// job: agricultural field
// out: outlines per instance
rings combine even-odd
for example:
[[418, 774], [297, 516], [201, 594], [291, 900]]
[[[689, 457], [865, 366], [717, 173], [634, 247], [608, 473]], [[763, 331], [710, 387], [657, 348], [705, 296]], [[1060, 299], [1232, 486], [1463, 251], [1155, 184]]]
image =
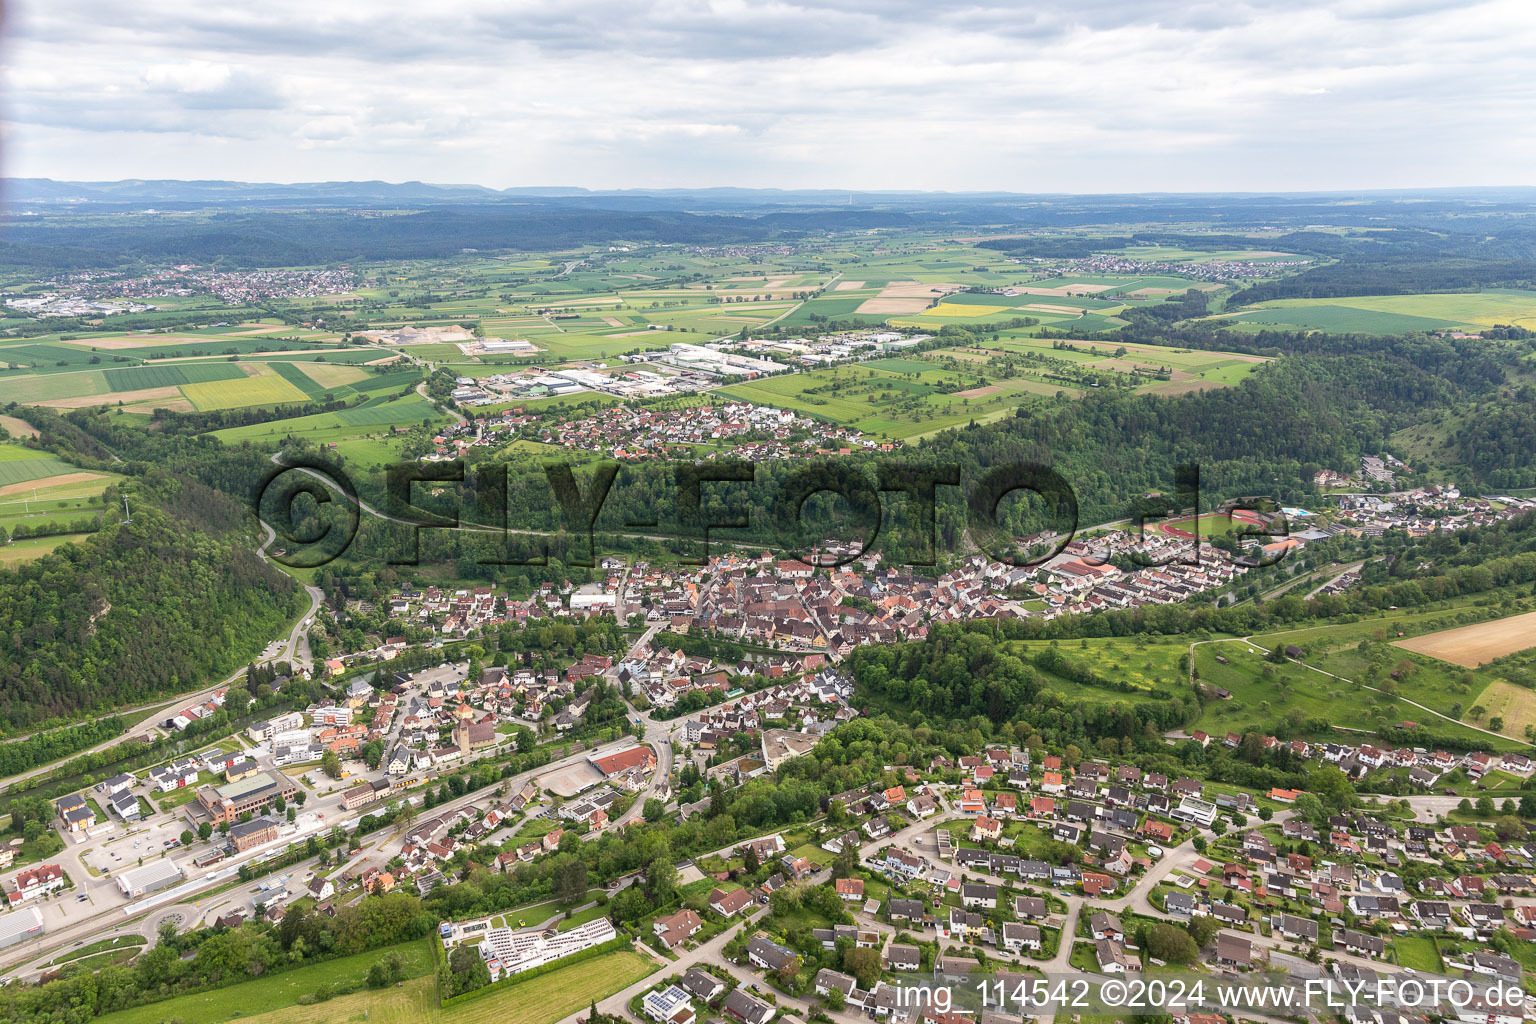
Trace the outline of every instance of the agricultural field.
[[295, 386], [271, 368], [261, 364], [251, 364], [252, 374], [236, 379], [218, 380], [185, 384], [180, 391], [198, 412], [258, 405], [301, 404], [309, 398], [304, 391]]
[[117, 474], [81, 469], [48, 453], [13, 443], [0, 443], [0, 542], [0, 563], [8, 567], [36, 558], [69, 541], [82, 541], [105, 510], [101, 495], [109, 485], [122, 478]]
[[1522, 596], [1515, 587], [1448, 600], [1422, 609], [1383, 610], [1351, 621], [1257, 634], [1250, 638], [1265, 648], [1294, 643], [1315, 654], [1357, 646], [1363, 639], [1389, 642], [1479, 622], [1487, 617], [1483, 609], [1490, 607], [1521, 609], [1518, 601]]
[[1492, 290], [1477, 292], [1277, 300], [1223, 313], [1212, 319], [1247, 325], [1310, 329], [1327, 332], [1394, 333], [1456, 329], [1470, 331], [1499, 324], [1536, 328], [1536, 291]]
[[1475, 697], [1475, 706], [1483, 707], [1485, 722], [1491, 722], [1496, 719], [1502, 722], [1502, 732], [1513, 738], [1526, 738], [1529, 734], [1527, 730], [1536, 727], [1536, 691], [1514, 684], [1502, 679], [1495, 679]]
[[1007, 330], [975, 347], [936, 350], [922, 357], [939, 361], [956, 360], [997, 376], [1023, 377], [1045, 385], [1063, 385], [1081, 391], [1085, 389], [1129, 386], [1145, 393], [1173, 395], [1195, 390], [1236, 385], [1269, 360], [1245, 354], [1179, 349], [1133, 343], [1033, 338], [1025, 331]]
[[387, 437], [391, 428], [405, 428], [427, 421], [432, 423], [447, 422], [448, 418], [439, 412], [424, 398], [414, 393], [392, 401], [374, 397], [367, 405], [338, 411], [218, 430], [211, 434], [229, 445], [246, 441], [275, 450], [283, 437], [304, 437], [316, 443], [342, 442], [350, 439]]
[[39, 537], [14, 540], [0, 548], [0, 567], [9, 568], [41, 557], [68, 543], [82, 543], [92, 535], [88, 533], [64, 534], [45, 537]]
[[315, 353], [305, 352], [270, 353], [270, 358], [166, 360], [101, 368], [72, 366], [53, 373], [15, 373], [0, 377], [0, 401], [67, 409], [109, 405], [131, 412], [149, 413], [158, 408], [186, 412], [300, 403], [332, 397], [345, 398], [389, 387], [402, 388], [423, 379], [419, 371], [410, 369], [376, 373], [357, 364], [389, 357], [376, 348]]
[[1512, 653], [1536, 646], [1536, 612], [1459, 627], [1421, 636], [1394, 641], [1394, 646], [1468, 668], [1473, 668]]
[[727, 386], [714, 393], [724, 396], [793, 410], [811, 417], [852, 426], [869, 435], [906, 440], [972, 421], [985, 422], [1007, 414], [1023, 402], [1059, 389], [1042, 387], [1030, 381], [994, 381], [971, 370], [948, 370], [926, 362], [920, 371], [882, 369], [873, 363], [771, 378]]

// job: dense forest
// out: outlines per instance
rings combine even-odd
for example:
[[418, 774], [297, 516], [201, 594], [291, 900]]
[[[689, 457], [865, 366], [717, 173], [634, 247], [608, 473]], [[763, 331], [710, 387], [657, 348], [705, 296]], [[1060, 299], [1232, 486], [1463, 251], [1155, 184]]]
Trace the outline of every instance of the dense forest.
[[155, 472], [134, 480], [132, 522], [109, 522], [87, 543], [65, 545], [46, 556], [0, 573], [0, 618], [7, 634], [0, 648], [0, 722], [12, 730], [85, 710], [108, 710], [215, 681], [244, 663], [301, 610], [301, 590], [292, 580], [258, 558], [243, 524], [240, 504], [200, 483]]

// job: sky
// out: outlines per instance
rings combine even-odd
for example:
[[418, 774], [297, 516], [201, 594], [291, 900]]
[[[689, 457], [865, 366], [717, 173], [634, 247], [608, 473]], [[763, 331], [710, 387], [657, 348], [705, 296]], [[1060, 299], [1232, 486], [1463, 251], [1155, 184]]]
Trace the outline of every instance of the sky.
[[1042, 192], [1254, 191], [1536, 184], [1535, 5], [1528, 0], [1191, 0], [1054, 0], [1009, 4], [900, 0], [662, 0], [441, 0], [401, 3], [390, 0], [9, 0], [0, 50], [0, 175], [86, 181], [149, 178], [275, 181], [372, 180], [613, 188], [716, 186]]

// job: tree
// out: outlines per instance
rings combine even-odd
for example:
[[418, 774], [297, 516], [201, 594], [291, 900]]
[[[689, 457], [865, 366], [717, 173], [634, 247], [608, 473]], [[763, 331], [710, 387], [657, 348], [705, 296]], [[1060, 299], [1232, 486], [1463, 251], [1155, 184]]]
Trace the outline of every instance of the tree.
[[195, 837], [191, 830], [183, 830], [180, 836], [180, 841], [183, 846], [188, 846], [194, 841]]
[[321, 758], [321, 770], [332, 779], [337, 779], [341, 778], [342, 768], [340, 759], [336, 751], [327, 749]]
[[1495, 811], [1495, 805], [1492, 797], [1485, 794], [1477, 799], [1476, 804], [1476, 812], [1479, 817], [1490, 817], [1494, 815]]
[[1318, 797], [1329, 810], [1337, 812], [1347, 809], [1353, 802], [1354, 790], [1347, 777], [1342, 770], [1331, 764], [1315, 768], [1308, 776], [1307, 789]]
[[645, 800], [642, 813], [645, 820], [652, 823], [660, 821], [665, 816], [665, 803], [659, 799], [652, 797]]
[[670, 902], [675, 894], [677, 885], [677, 871], [671, 860], [663, 855], [651, 861], [646, 868], [646, 891], [654, 906], [664, 906]]
[[577, 903], [585, 897], [588, 889], [588, 877], [586, 864], [581, 859], [569, 854], [558, 854], [551, 875], [555, 895], [563, 903], [569, 906]]
[[1197, 946], [1203, 947], [1214, 939], [1220, 927], [1218, 919], [1211, 915], [1204, 915], [1191, 918], [1185, 925], [1186, 929]]
[[1167, 923], [1158, 923], [1151, 927], [1147, 942], [1147, 948], [1150, 955], [1168, 963], [1190, 963], [1198, 956], [1199, 948], [1190, 933], [1182, 928]]
[[847, 951], [843, 960], [843, 970], [856, 978], [861, 986], [866, 989], [873, 987], [880, 977], [882, 968], [880, 953], [872, 948], [861, 948], [857, 947]]
[[756, 851], [753, 845], [748, 844], [745, 850], [743, 859], [744, 869], [748, 874], [755, 874], [760, 868], [760, 861]]
[[1300, 818], [1316, 827], [1321, 827], [1326, 821], [1328, 814], [1320, 798], [1312, 793], [1306, 792], [1299, 794], [1293, 804], [1296, 815]]
[[213, 826], [211, 822], [207, 821], [203, 821], [198, 828], [198, 837], [205, 841], [209, 839], [213, 831]]
[[1508, 841], [1525, 835], [1525, 829], [1518, 817], [1506, 814], [1495, 821], [1494, 826], [1497, 837], [1502, 841]]

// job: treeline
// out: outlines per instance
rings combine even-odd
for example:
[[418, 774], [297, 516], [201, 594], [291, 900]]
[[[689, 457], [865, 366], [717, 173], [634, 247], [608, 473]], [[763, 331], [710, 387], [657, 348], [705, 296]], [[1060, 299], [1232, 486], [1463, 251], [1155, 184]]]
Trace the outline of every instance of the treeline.
[[[233, 928], [213, 926], [176, 933], [173, 928], [161, 931], [157, 942], [128, 965], [108, 965], [97, 972], [65, 966], [58, 971], [69, 975], [40, 986], [11, 985], [0, 989], [0, 1019], [38, 1024], [81, 1024], [101, 1015], [183, 994], [210, 990], [341, 957], [429, 936], [436, 922], [414, 896], [398, 893], [371, 895], [350, 906], [337, 906], [334, 918], [307, 910], [301, 905], [292, 906], [277, 925], [254, 919]], [[359, 972], [357, 986], [367, 983], [367, 974]]]
[[15, 524], [9, 528], [8, 535], [10, 540], [14, 540], [82, 533], [95, 533], [102, 527], [101, 515], [72, 520], [67, 520], [57, 517], [47, 517], [39, 522], [31, 523], [24, 521]]
[[87, 220], [40, 215], [8, 226], [8, 243], [0, 253], [0, 262], [21, 266], [111, 266], [138, 260], [160, 263], [186, 260], [229, 267], [303, 266], [352, 260], [419, 259], [455, 257], [465, 249], [539, 251], [610, 243], [615, 237], [640, 242], [714, 244], [762, 241], [774, 235], [774, 228], [747, 218], [677, 212], [622, 212], [614, 210], [564, 210], [523, 203], [505, 206], [444, 207], [385, 218], [363, 218], [336, 211], [247, 211], [218, 214], [207, 220], [164, 219], [149, 223], [124, 224], [111, 219]]
[[75, 725], [36, 734], [17, 740], [0, 743], [0, 777], [8, 777], [67, 756], [120, 735], [126, 727], [121, 717], [113, 715], [85, 721]]
[[[313, 402], [280, 406], [221, 409], [192, 412], [184, 412], [156, 407], [152, 414], [151, 421], [180, 432], [199, 433], [232, 427], [253, 425], [342, 410], [349, 406], [348, 400], [337, 399], [327, 402]], [[367, 396], [358, 396], [357, 405], [367, 401]]]

